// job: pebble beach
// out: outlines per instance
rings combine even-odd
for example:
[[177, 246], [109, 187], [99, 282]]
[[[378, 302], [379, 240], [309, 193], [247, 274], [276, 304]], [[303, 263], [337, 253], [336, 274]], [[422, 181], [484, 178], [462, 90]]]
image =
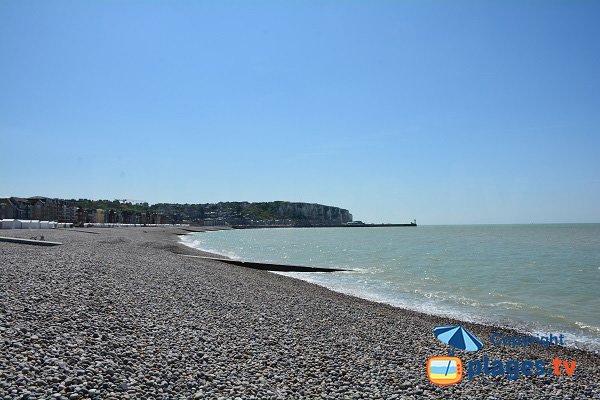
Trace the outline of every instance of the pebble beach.
[[[48, 247], [0, 242], [0, 399], [371, 399], [463, 398], [470, 399], [600, 399], [600, 355], [568, 347], [539, 347], [515, 348], [489, 345], [490, 334], [519, 335], [512, 331], [414, 312], [338, 293], [310, 283], [267, 272], [186, 256], [209, 255], [181, 245], [178, 236], [189, 232], [179, 228], [82, 229], [12, 230], [0, 231], [1, 236], [28, 238], [43, 235], [46, 240], [64, 243], [60, 246]], [[521, 376], [514, 381], [502, 376], [481, 375], [444, 388], [430, 383], [426, 371], [428, 357], [448, 355], [448, 347], [434, 337], [433, 330], [437, 325], [462, 325], [488, 344], [476, 354], [457, 351], [455, 355], [464, 359], [545, 360], [548, 365], [555, 358], [577, 361], [574, 374]]]

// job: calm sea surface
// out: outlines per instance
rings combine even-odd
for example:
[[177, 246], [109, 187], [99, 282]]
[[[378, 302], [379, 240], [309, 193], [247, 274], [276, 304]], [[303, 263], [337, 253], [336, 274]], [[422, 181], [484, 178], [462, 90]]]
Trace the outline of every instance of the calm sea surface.
[[182, 239], [186, 245], [238, 259], [299, 265], [348, 268], [354, 271], [337, 273], [284, 273], [341, 292], [402, 307], [439, 315], [449, 315], [465, 320], [512, 327], [538, 334], [563, 333], [567, 344], [592, 350], [600, 350], [600, 224], [549, 224], [545, 225], [506, 225], [432, 226], [376, 228], [319, 228], [234, 230], [191, 234]]

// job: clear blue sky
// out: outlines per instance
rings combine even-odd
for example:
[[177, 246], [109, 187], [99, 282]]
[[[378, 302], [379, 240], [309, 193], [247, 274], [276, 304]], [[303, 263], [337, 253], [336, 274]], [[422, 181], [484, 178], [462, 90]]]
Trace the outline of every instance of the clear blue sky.
[[315, 202], [348, 208], [356, 218], [371, 222], [404, 222], [414, 218], [425, 224], [464, 223], [600, 222], [600, 2], [596, 1], [62, 1], [1, 1], [0, 11], [0, 195], [102, 198], [124, 198], [151, 202], [196, 202], [282, 200]]

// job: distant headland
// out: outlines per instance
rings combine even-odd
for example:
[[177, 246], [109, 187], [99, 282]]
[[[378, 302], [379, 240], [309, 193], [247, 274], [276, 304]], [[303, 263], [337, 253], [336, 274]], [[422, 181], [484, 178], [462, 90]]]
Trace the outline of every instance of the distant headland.
[[313, 203], [281, 201], [261, 202], [229, 202], [189, 204], [165, 203], [150, 204], [146, 202], [136, 202], [125, 200], [64, 199], [36, 196], [27, 198], [21, 197], [10, 197], [0, 198], [0, 219], [43, 220], [79, 225], [92, 224], [185, 224], [201, 226], [229, 226], [235, 228], [270, 227], [369, 227], [392, 226], [416, 226], [416, 221], [409, 224], [366, 224], [360, 221], [353, 221], [353, 216], [348, 210], [338, 207]]

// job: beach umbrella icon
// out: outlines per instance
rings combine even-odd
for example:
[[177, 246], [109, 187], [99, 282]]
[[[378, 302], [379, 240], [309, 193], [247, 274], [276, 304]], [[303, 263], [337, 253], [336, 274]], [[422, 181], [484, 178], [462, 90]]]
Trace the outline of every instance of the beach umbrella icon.
[[443, 326], [434, 328], [434, 334], [440, 341], [460, 350], [473, 351], [480, 350], [483, 346], [482, 342], [470, 332], [461, 326]]

